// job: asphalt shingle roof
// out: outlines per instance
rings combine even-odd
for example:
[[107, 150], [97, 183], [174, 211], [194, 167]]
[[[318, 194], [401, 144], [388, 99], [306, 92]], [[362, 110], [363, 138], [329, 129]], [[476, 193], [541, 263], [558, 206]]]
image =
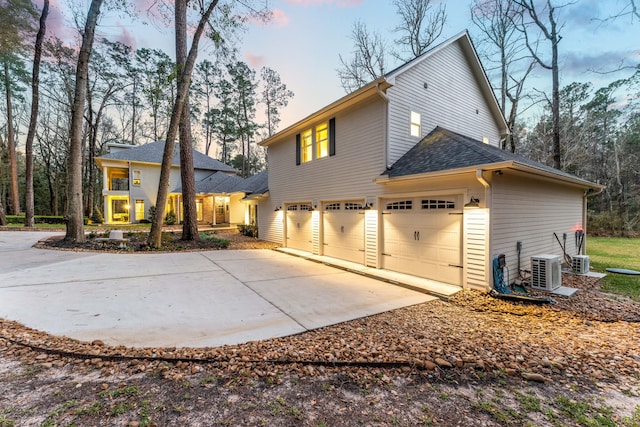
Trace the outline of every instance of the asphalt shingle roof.
[[572, 178], [578, 178], [572, 175], [524, 157], [440, 127], [436, 127], [418, 143], [393, 164], [391, 168], [382, 174], [391, 177], [396, 177], [442, 171], [509, 161], [513, 161], [564, 176]]
[[[165, 145], [165, 141], [158, 141], [130, 148], [121, 150], [101, 156], [100, 158], [118, 160], [139, 162], [161, 164]], [[194, 149], [193, 152], [193, 163], [195, 169], [230, 172], [238, 172], [233, 168]], [[179, 144], [175, 143], [172, 160], [172, 165], [179, 167], [180, 163]]]
[[[243, 192], [249, 194], [262, 194], [268, 191], [267, 172], [264, 171], [245, 179], [239, 176], [216, 172], [205, 178], [195, 183], [197, 194], [213, 194], [234, 193]], [[182, 190], [181, 187], [177, 187], [172, 191], [179, 194]]]

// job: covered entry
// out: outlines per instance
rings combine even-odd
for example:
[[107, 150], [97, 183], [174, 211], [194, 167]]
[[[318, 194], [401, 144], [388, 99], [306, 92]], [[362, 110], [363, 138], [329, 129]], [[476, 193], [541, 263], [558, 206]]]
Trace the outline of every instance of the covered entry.
[[382, 221], [383, 227], [382, 250], [382, 267], [386, 269], [448, 283], [462, 287], [462, 208], [459, 195], [395, 199], [382, 201]]
[[324, 204], [323, 213], [323, 255], [359, 263], [364, 264], [365, 245], [364, 238], [364, 204], [360, 201], [340, 201], [338, 202], [329, 202]]
[[312, 233], [312, 213], [313, 209], [310, 203], [299, 203], [297, 204], [290, 204], [286, 206], [286, 247], [305, 251], [309, 252], [313, 252]]

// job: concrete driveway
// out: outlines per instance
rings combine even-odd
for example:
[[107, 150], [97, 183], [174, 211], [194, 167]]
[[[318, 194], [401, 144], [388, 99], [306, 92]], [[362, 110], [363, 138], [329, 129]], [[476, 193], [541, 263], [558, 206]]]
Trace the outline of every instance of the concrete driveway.
[[17, 321], [29, 327], [86, 341], [101, 339], [107, 344], [141, 347], [191, 347], [220, 346], [289, 335], [436, 299], [432, 296], [272, 250], [230, 250], [178, 253], [122, 254], [75, 252], [36, 249], [31, 246], [39, 240], [57, 233], [0, 231], [0, 317]]

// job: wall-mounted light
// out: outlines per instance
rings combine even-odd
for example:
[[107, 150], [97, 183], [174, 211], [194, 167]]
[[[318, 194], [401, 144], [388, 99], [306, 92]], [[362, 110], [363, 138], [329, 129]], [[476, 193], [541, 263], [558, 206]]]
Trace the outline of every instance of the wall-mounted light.
[[281, 206], [277, 206], [274, 210], [276, 212], [281, 210]]
[[423, 88], [426, 89], [428, 89], [428, 83], [426, 82], [423, 83]]
[[470, 201], [463, 206], [466, 208], [478, 208], [479, 206], [479, 199], [475, 197], [471, 196]]

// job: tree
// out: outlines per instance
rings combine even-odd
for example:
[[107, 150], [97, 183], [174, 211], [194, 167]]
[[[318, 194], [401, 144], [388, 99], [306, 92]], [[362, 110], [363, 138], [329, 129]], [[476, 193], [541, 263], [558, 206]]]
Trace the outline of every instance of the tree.
[[[550, 101], [552, 113], [553, 155], [553, 166], [557, 169], [562, 169], [561, 154], [559, 104], [559, 80], [558, 47], [562, 38], [560, 32], [563, 27], [558, 21], [559, 8], [565, 7], [567, 3], [561, 6], [553, 6], [550, 0], [546, 0], [542, 7], [534, 0], [513, 0], [515, 4], [523, 8], [523, 12], [520, 16], [519, 28], [525, 38], [526, 45], [537, 64], [552, 72], [552, 97]], [[538, 30], [549, 44], [551, 51], [551, 60], [544, 60], [537, 49], [540, 40], [532, 40], [531, 33], [533, 28]], [[546, 21], [542, 16], [542, 12], [547, 15]]]
[[[188, 91], [192, 73], [197, 55], [198, 44], [213, 11], [219, 2], [217, 0], [211, 2], [203, 11], [197, 27], [193, 35], [192, 44], [183, 67], [180, 68], [177, 81], [177, 92], [171, 116], [164, 149], [158, 191], [156, 201], [156, 213], [153, 219], [148, 241], [149, 246], [158, 248], [161, 247], [161, 233], [168, 193], [170, 170], [172, 162], [174, 143], [178, 130], [178, 126], [186, 104]], [[176, 16], [176, 19], [183, 19], [183, 17]], [[177, 0], [177, 2], [185, 2], [185, 0]], [[176, 7], [176, 15], [178, 14]]]
[[44, 0], [43, 7], [39, 21], [39, 29], [36, 38], [34, 49], [34, 56], [32, 72], [32, 94], [31, 113], [25, 147], [26, 164], [25, 165], [25, 179], [26, 183], [25, 194], [25, 227], [34, 227], [34, 215], [35, 211], [34, 200], [33, 175], [34, 171], [33, 160], [33, 145], [37, 122], [39, 103], [39, 75], [42, 52], [42, 46], [46, 30], [46, 22], [49, 10], [49, 0]]
[[439, 4], [435, 11], [431, 0], [394, 0], [393, 3], [400, 18], [400, 24], [395, 27], [394, 31], [401, 34], [399, 38], [395, 40], [396, 44], [403, 50], [408, 51], [408, 55], [403, 55], [402, 52], [396, 52], [395, 56], [405, 62], [406, 62], [421, 55], [430, 48], [442, 34], [446, 20], [446, 8], [444, 4]]
[[165, 138], [170, 114], [173, 105], [175, 101], [174, 85], [176, 77], [176, 65], [167, 54], [160, 50], [154, 49], [141, 48], [136, 51], [136, 74], [141, 74], [141, 93], [148, 109], [150, 109], [151, 125], [151, 131], [149, 136], [154, 142]]
[[256, 105], [256, 94], [257, 84], [255, 81], [255, 73], [245, 62], [239, 61], [228, 66], [228, 70], [237, 101], [236, 122], [237, 135], [240, 139], [242, 157], [243, 161], [241, 171], [241, 176], [245, 177], [249, 176], [250, 165], [251, 141], [259, 126], [255, 123]]
[[287, 89], [286, 85], [282, 83], [279, 74], [274, 70], [264, 66], [261, 70], [261, 76], [263, 84], [263, 88], [261, 101], [265, 106], [265, 112], [267, 120], [267, 136], [271, 136], [277, 128], [280, 121], [280, 109], [287, 106], [290, 98], [294, 96], [293, 92]]
[[210, 61], [205, 59], [196, 65], [194, 72], [194, 79], [193, 88], [197, 98], [204, 98], [204, 111], [202, 123], [204, 128], [205, 138], [205, 153], [208, 157], [213, 142], [212, 121], [208, 119], [209, 114], [212, 109], [212, 103], [214, 99], [215, 84], [216, 76], [220, 73], [215, 64]]
[[385, 72], [386, 48], [386, 44], [378, 32], [370, 32], [364, 23], [358, 21], [354, 23], [350, 37], [354, 44], [351, 59], [346, 59], [339, 55], [341, 66], [337, 71], [343, 88], [348, 94], [349, 93], [382, 76]]
[[[474, 0], [471, 7], [472, 20], [482, 33], [481, 46], [485, 48], [484, 56], [485, 64], [490, 64], [487, 68], [490, 75], [493, 70], [497, 76], [498, 84], [493, 84], [503, 113], [507, 119], [507, 123], [510, 133], [502, 142], [502, 149], [509, 148], [511, 152], [515, 152], [516, 146], [515, 126], [526, 79], [534, 67], [535, 62], [525, 55], [523, 51], [527, 50], [522, 33], [517, 30], [514, 20], [521, 12], [521, 8], [509, 0]], [[524, 67], [519, 63], [525, 62]]]
[[224, 164], [229, 164], [234, 144], [238, 137], [238, 131], [235, 118], [237, 109], [233, 86], [229, 81], [219, 78], [215, 85], [218, 101], [217, 107], [209, 110], [205, 115], [205, 120], [211, 128], [211, 136], [219, 142], [221, 151], [220, 154], [220, 159]]
[[[193, 169], [193, 150], [191, 140], [191, 130], [189, 100], [189, 93], [188, 88], [185, 91], [183, 108], [179, 123], [180, 166], [181, 176], [181, 183], [184, 218], [182, 232], [182, 240], [199, 240], [197, 224], [195, 179]], [[176, 60], [179, 74], [183, 74], [187, 59], [187, 0], [176, 0], [175, 7]]]
[[65, 241], [85, 242], [85, 237], [84, 233], [82, 175], [83, 160], [82, 155], [82, 138], [84, 109], [87, 91], [89, 61], [93, 45], [95, 29], [103, 0], [92, 0], [86, 19], [76, 70], [74, 97], [72, 107], [69, 158], [69, 174], [68, 209]]
[[18, 170], [16, 148], [16, 139], [14, 129], [14, 121], [12, 100], [16, 85], [16, 80], [26, 79], [26, 72], [22, 58], [29, 45], [28, 40], [30, 35], [33, 31], [33, 21], [37, 15], [31, 2], [27, 0], [7, 0], [0, 3], [0, 59], [3, 71], [2, 83], [5, 93], [7, 121], [7, 147], [9, 159], [11, 189], [10, 212], [16, 215], [20, 213], [20, 198], [18, 180]]

